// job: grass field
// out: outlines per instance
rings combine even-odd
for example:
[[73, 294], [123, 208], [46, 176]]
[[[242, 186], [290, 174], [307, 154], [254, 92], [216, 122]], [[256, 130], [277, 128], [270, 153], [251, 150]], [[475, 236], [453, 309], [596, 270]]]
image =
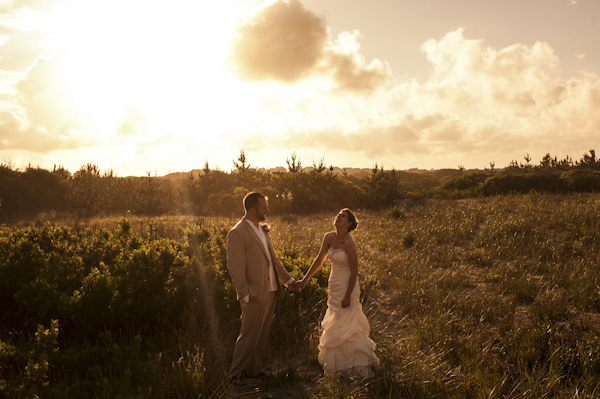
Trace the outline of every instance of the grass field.
[[[324, 378], [316, 361], [319, 320], [323, 316], [327, 268], [315, 277], [313, 287], [300, 294], [290, 294], [278, 304], [270, 344], [270, 376], [252, 388], [239, 390], [229, 386], [225, 379], [238, 326], [235, 316], [240, 310], [210, 314], [208, 326], [192, 321], [175, 335], [147, 338], [150, 361], [162, 364], [154, 386], [128, 387], [131, 397], [182, 397], [319, 398], [599, 398], [600, 392], [600, 196], [593, 194], [571, 195], [531, 194], [463, 200], [406, 200], [394, 208], [375, 212], [355, 210], [360, 222], [354, 234], [359, 250], [359, 277], [363, 290], [363, 302], [381, 363], [372, 379]], [[307, 216], [270, 217], [272, 239], [293, 276], [300, 277], [317, 253], [323, 235], [330, 230], [336, 212]], [[224, 232], [235, 220], [163, 217], [150, 220], [132, 218], [132, 230], [145, 237], [166, 237], [181, 241], [181, 225], [205, 225]], [[115, 228], [115, 219], [76, 222], [86, 228]], [[211, 297], [205, 300], [215, 305], [223, 298]], [[91, 397], [119, 397], [97, 393]]]
[[[369, 291], [367, 314], [371, 322], [373, 338], [378, 345], [383, 364], [374, 381], [334, 385], [325, 396], [434, 398], [489, 398], [600, 397], [600, 197], [596, 195], [549, 195], [531, 194], [472, 200], [408, 201], [389, 211], [359, 213], [360, 223], [355, 235], [359, 248], [361, 279]], [[296, 223], [273, 222], [274, 226], [285, 226], [281, 232], [274, 230], [274, 239], [287, 246], [296, 245], [301, 253], [316, 254], [321, 234], [331, 225], [330, 215], [297, 219]]]

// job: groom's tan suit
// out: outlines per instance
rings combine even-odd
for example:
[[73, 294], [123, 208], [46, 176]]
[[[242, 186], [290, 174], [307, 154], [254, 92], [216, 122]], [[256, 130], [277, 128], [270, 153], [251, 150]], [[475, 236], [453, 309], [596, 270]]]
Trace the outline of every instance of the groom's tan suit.
[[[282, 285], [294, 280], [291, 277], [275, 254], [270, 238], [263, 226], [258, 227], [264, 232], [268, 246], [268, 253], [263, 241], [248, 220], [242, 218], [230, 231], [227, 238], [227, 267], [237, 292], [237, 297], [242, 308], [242, 327], [236, 343], [230, 373], [231, 377], [239, 376], [245, 372], [252, 373], [258, 372], [264, 363], [267, 343], [275, 306], [275, 298], [284, 296]], [[277, 281], [271, 282], [273, 274]], [[274, 271], [274, 275], [271, 269], [271, 260]]]

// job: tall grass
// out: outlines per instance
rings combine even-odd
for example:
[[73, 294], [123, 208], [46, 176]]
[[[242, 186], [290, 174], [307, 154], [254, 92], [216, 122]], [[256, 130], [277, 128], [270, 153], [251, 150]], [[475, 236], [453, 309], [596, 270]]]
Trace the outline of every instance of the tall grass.
[[[270, 341], [270, 376], [247, 392], [233, 389], [225, 379], [239, 325], [239, 314], [224, 267], [224, 237], [235, 220], [163, 218], [134, 222], [131, 227], [147, 239], [162, 237], [182, 242], [187, 255], [200, 260], [207, 295], [196, 297], [203, 303], [197, 309], [213, 309], [213, 314], [196, 317], [193, 312], [176, 331], [144, 338], [145, 364], [155, 380], [138, 382], [138, 397], [259, 397], [264, 396], [294, 398], [322, 397], [343, 398], [527, 398], [560, 397], [592, 398], [600, 396], [600, 196], [595, 194], [554, 195], [534, 193], [465, 200], [420, 200], [400, 202], [395, 208], [376, 212], [356, 210], [360, 227], [353, 233], [359, 249], [359, 277], [363, 294], [362, 298], [381, 365], [370, 380], [322, 376], [316, 359], [320, 320], [324, 313], [329, 266], [328, 262], [302, 294], [289, 294], [278, 303]], [[281, 258], [293, 276], [300, 279], [317, 253], [324, 233], [333, 229], [333, 214], [271, 218], [271, 235]], [[127, 354], [139, 349], [132, 343], [128, 343]], [[136, 382], [127, 381], [128, 393]], [[115, 223], [108, 220], [95, 223]]]
[[[336, 382], [321, 380], [321, 388], [331, 396], [432, 398], [492, 398], [595, 397], [600, 395], [600, 293], [600, 195], [552, 195], [531, 193], [482, 199], [407, 201], [390, 210], [378, 212], [358, 212], [360, 223], [355, 235], [359, 247], [360, 279], [375, 287], [365, 307], [382, 362], [374, 380], [368, 382]], [[324, 232], [331, 228], [331, 215], [298, 218], [293, 224], [274, 221], [276, 240], [314, 257]]]

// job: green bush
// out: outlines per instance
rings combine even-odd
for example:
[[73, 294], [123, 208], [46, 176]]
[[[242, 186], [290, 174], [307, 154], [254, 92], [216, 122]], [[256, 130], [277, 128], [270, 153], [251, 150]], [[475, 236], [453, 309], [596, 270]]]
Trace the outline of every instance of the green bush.
[[600, 191], [600, 171], [594, 170], [577, 169], [564, 172], [560, 175], [560, 180], [568, 187], [570, 191], [579, 192], [596, 192]]
[[[192, 314], [200, 325], [215, 311], [204, 299], [203, 288], [216, 294], [214, 303], [223, 303], [220, 298], [235, 295], [231, 285], [223, 284], [222, 264], [211, 263], [207, 268], [204, 263], [224, 248], [221, 237], [216, 237], [206, 228], [187, 229], [187, 239], [182, 243], [169, 239], [145, 239], [131, 232], [130, 224], [121, 219], [117, 229], [74, 230], [68, 227], [45, 226], [14, 231], [3, 229], [0, 236], [0, 252], [3, 256], [0, 265], [0, 303], [2, 323], [13, 334], [2, 337], [2, 356], [7, 357], [28, 376], [21, 384], [44, 386], [45, 382], [65, 378], [48, 369], [46, 356], [32, 358], [28, 353], [28, 337], [42, 325], [51, 325], [53, 339], [57, 339], [59, 322], [61, 351], [53, 360], [67, 374], [79, 375], [80, 385], [97, 392], [112, 389], [126, 391], [133, 386], [132, 379], [143, 378], [134, 370], [146, 368], [140, 350], [132, 354], [125, 354], [141, 344], [140, 335], [148, 337], [166, 335], [184, 327]], [[1, 375], [7, 392], [26, 390], [8, 382], [10, 375]], [[116, 380], [104, 387], [108, 371], [112, 377], [122, 372], [127, 381]], [[88, 370], [82, 376], [78, 370]]]
[[533, 170], [521, 173], [510, 172], [493, 176], [487, 179], [481, 187], [482, 193], [487, 196], [502, 194], [517, 193], [528, 193], [532, 191], [545, 192], [564, 192], [567, 188], [562, 181], [558, 172], [537, 171]]
[[491, 175], [491, 173], [486, 171], [487, 172], [476, 172], [463, 174], [452, 179], [443, 184], [441, 187], [442, 190], [468, 190], [475, 194], [479, 190], [482, 183], [486, 181]]

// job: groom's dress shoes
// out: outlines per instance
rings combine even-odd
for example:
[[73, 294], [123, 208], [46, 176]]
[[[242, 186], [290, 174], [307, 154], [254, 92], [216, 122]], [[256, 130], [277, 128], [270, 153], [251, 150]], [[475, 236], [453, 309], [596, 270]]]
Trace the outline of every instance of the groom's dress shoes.
[[235, 386], [243, 386], [247, 385], [247, 382], [244, 375], [239, 375], [232, 377], [230, 377], [230, 383]]
[[261, 379], [267, 376], [267, 374], [266, 373], [261, 371], [262, 372], [252, 373], [247, 373], [249, 372], [244, 373], [244, 375], [246, 378], [255, 379]]
[[261, 372], [254, 373], [244, 372], [237, 375], [229, 378], [229, 382], [234, 386], [239, 386], [241, 387], [246, 386], [250, 383], [256, 383], [248, 380], [256, 380], [266, 378], [267, 374], [261, 371]]

